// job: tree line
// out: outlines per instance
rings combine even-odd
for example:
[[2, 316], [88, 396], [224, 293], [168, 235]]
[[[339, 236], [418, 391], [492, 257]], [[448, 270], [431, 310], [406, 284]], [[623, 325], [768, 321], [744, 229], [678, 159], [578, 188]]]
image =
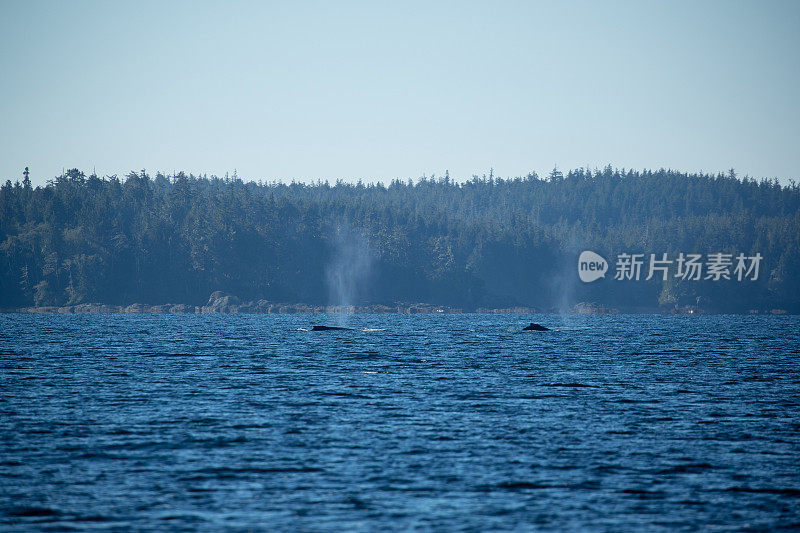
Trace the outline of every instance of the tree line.
[[[568, 308], [582, 301], [628, 310], [674, 309], [689, 305], [716, 312], [745, 312], [750, 309], [783, 309], [800, 312], [800, 186], [737, 176], [733, 170], [724, 174], [689, 174], [665, 169], [637, 171], [607, 167], [503, 179], [490, 174], [459, 182], [446, 176], [383, 183], [265, 183], [179, 173], [172, 175], [131, 172], [126, 177], [88, 175], [74, 168], [38, 187], [32, 187], [27, 170], [21, 179], [0, 186], [0, 307], [7, 309], [92, 302], [125, 305], [135, 302], [202, 304], [217, 289], [247, 299], [318, 304], [424, 302], [463, 308], [529, 306], [545, 310]], [[686, 280], [672, 274], [637, 280], [613, 280], [614, 259], [621, 254], [642, 254], [646, 261], [650, 253], [675, 257], [682, 254], [761, 254], [759, 279]], [[591, 284], [578, 280], [577, 259], [582, 250], [591, 250], [608, 259], [610, 275]]]

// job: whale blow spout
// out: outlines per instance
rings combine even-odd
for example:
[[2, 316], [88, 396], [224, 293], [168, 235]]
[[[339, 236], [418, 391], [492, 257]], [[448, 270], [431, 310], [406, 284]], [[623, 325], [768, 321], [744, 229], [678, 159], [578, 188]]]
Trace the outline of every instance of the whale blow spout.
[[333, 331], [337, 330], [344, 331], [352, 331], [353, 329], [351, 328], [331, 326], [319, 325], [314, 325], [310, 331]]
[[550, 329], [539, 324], [538, 324], [531, 322], [529, 325], [523, 328], [523, 331], [550, 331]]

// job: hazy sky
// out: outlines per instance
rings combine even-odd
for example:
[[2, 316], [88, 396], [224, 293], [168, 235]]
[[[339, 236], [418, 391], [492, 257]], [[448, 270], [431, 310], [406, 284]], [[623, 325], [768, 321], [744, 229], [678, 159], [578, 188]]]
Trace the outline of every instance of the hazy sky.
[[149, 2], [0, 0], [0, 178], [18, 179], [27, 164], [37, 185], [69, 168], [121, 175], [131, 170], [223, 174], [236, 170], [242, 179], [291, 180], [342, 179], [386, 180], [445, 173], [461, 180], [494, 168], [496, 175], [509, 176], [586, 166], [722, 171], [732, 168], [755, 177], [800, 178], [800, 1], [462, 2]]

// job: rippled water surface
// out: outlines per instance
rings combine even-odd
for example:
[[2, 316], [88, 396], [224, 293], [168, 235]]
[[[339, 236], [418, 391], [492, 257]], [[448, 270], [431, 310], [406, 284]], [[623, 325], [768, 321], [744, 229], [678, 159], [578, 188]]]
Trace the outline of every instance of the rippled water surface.
[[[185, 530], [456, 530], [521, 529], [618, 531], [676, 529], [753, 530], [800, 526], [800, 322], [799, 317], [478, 315], [430, 316], [353, 316], [348, 323], [356, 331], [304, 332], [314, 323], [336, 323], [331, 317], [257, 315], [219, 316], [61, 315], [40, 316], [0, 314], [0, 529]], [[517, 332], [532, 319], [555, 329], [549, 332]]]

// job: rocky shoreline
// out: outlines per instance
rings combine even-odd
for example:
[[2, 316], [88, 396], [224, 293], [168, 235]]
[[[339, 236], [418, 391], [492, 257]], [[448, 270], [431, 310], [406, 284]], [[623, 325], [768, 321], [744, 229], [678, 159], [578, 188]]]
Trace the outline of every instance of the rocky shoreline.
[[[212, 293], [206, 305], [198, 306], [186, 304], [161, 304], [155, 305], [135, 303], [126, 306], [97, 303], [86, 303], [62, 306], [38, 306], [1, 310], [3, 312], [13, 312], [35, 314], [334, 314], [449, 314], [472, 313], [527, 314], [548, 312], [557, 313], [559, 310], [545, 310], [522, 306], [517, 306], [502, 308], [479, 308], [466, 310], [459, 308], [423, 303], [406, 303], [400, 302], [389, 305], [378, 304], [345, 306], [328, 306], [298, 303], [273, 302], [262, 299], [255, 301], [242, 301], [236, 296], [217, 291]], [[616, 314], [629, 312], [651, 314], [706, 314], [703, 309], [692, 307], [669, 309], [652, 309], [620, 310], [593, 303], [582, 302], [565, 311], [570, 314]], [[750, 314], [780, 315], [788, 313], [781, 309], [766, 309], [762, 310], [749, 310]]]
[[[12, 310], [20, 313], [45, 314], [49, 313], [64, 314], [115, 313], [144, 314], [304, 314], [346, 313], [363, 314], [450, 314], [463, 313], [464, 309], [423, 303], [398, 303], [391, 305], [376, 304], [372, 305], [337, 306], [326, 306], [297, 303], [271, 302], [263, 299], [255, 301], [242, 301], [236, 296], [217, 291], [211, 294], [207, 303], [203, 307], [184, 304], [165, 304], [153, 305], [136, 303], [125, 306], [96, 303], [86, 303], [62, 306], [46, 306], [28, 307]], [[513, 307], [506, 309], [477, 309], [476, 312], [509, 313], [535, 313], [535, 309], [528, 307]]]

